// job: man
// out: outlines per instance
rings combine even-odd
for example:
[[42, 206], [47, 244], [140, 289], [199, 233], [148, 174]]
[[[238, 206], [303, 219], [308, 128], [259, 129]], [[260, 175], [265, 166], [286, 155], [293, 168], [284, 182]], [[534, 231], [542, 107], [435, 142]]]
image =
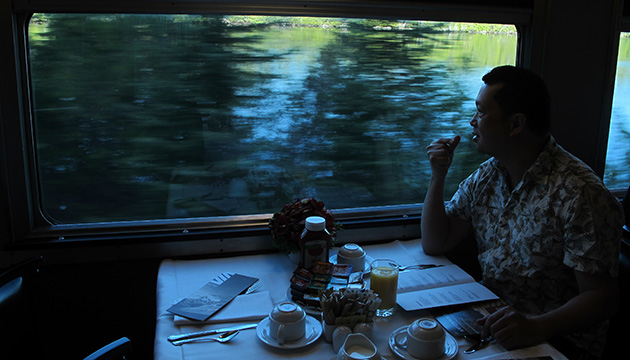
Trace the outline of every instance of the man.
[[517, 348], [562, 338], [582, 350], [578, 358], [585, 354], [600, 356], [605, 342], [607, 318], [614, 314], [618, 306], [618, 288], [616, 279], [622, 224], [622, 211], [619, 202], [604, 186], [599, 178], [582, 162], [561, 148], [550, 134], [550, 103], [546, 85], [538, 76], [527, 70], [510, 66], [502, 66], [494, 69], [483, 77], [483, 83], [476, 100], [477, 111], [471, 121], [472, 137], [478, 151], [493, 156], [464, 181], [448, 204], [443, 201], [445, 179], [461, 136], [438, 139], [427, 147], [432, 173], [424, 205], [421, 228], [424, 251], [428, 254], [441, 254], [455, 247], [460, 241], [474, 235], [479, 250], [478, 259], [482, 268], [483, 283], [510, 305], [479, 321], [483, 325], [482, 336], [491, 336], [508, 349]]

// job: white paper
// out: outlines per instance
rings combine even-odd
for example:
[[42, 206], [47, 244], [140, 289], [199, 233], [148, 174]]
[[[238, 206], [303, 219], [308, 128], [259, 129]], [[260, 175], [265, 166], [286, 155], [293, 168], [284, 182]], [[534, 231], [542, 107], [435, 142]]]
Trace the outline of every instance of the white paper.
[[404, 309], [408, 311], [433, 308], [437, 307], [476, 302], [480, 301], [498, 299], [498, 297], [488, 289], [482, 285], [476, 282], [468, 283], [403, 293], [398, 293], [397, 298], [397, 303]]
[[567, 360], [567, 358], [553, 347], [547, 343], [542, 344], [499, 354], [495, 354], [478, 359], [479, 360], [508, 360], [512, 359], [525, 360], [546, 360], [550, 358], [554, 360]]
[[448, 265], [440, 267], [411, 271], [402, 271], [399, 276], [397, 303], [407, 311], [425, 309], [497, 299], [499, 298], [488, 289], [475, 281], [473, 277], [456, 265]]
[[440, 287], [475, 282], [474, 278], [473, 278], [462, 269], [456, 265], [448, 265], [439, 267], [420, 270], [404, 271], [399, 273], [398, 290], [398, 294], [413, 291]]

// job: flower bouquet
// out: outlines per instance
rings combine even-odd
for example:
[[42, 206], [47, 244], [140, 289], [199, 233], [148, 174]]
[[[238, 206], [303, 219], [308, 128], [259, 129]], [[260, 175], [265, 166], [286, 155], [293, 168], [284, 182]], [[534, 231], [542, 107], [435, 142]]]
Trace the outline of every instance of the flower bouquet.
[[273, 239], [273, 243], [275, 247], [288, 253], [300, 252], [299, 241], [302, 233], [305, 227], [306, 218], [310, 216], [318, 216], [323, 217], [326, 221], [326, 228], [331, 235], [334, 244], [337, 230], [341, 229], [341, 225], [335, 221], [331, 211], [326, 209], [324, 203], [313, 198], [299, 199], [292, 203], [284, 205], [283, 209], [279, 212], [274, 213], [269, 222], [269, 225]]

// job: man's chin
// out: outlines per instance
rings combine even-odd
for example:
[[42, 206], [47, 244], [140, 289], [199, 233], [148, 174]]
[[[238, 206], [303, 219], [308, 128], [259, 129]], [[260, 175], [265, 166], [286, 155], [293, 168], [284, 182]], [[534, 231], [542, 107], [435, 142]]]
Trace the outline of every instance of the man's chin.
[[488, 155], [492, 155], [485, 149], [484, 150], [483, 144], [479, 143], [481, 142], [476, 141], [475, 144], [477, 152]]

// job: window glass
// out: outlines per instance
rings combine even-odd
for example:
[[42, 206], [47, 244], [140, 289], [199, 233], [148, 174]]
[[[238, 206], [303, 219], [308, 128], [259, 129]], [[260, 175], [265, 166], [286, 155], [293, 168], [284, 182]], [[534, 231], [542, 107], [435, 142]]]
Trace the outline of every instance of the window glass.
[[627, 189], [630, 184], [630, 145], [630, 103], [630, 32], [622, 32], [620, 40], [619, 50], [612, 110], [604, 179], [605, 184], [610, 188], [614, 188]]
[[486, 158], [476, 152], [470, 138], [470, 122], [482, 75], [498, 64], [515, 64], [517, 38], [515, 26], [364, 19], [288, 18], [244, 16], [35, 14], [29, 24], [29, 48], [38, 177], [42, 210], [53, 223], [80, 223], [272, 213], [294, 199], [313, 196], [333, 209], [422, 203], [430, 173], [425, 147], [437, 137], [459, 134], [463, 137], [445, 195], [452, 195], [460, 181]]

